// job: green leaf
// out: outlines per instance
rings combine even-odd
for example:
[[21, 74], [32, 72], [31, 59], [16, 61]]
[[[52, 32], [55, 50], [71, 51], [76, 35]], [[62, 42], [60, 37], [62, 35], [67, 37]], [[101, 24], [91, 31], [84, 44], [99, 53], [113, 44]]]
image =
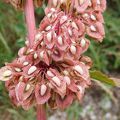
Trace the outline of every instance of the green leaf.
[[90, 71], [90, 75], [93, 80], [95, 80], [108, 84], [108, 85], [120, 87], [120, 79], [115, 78], [111, 78], [99, 71]]

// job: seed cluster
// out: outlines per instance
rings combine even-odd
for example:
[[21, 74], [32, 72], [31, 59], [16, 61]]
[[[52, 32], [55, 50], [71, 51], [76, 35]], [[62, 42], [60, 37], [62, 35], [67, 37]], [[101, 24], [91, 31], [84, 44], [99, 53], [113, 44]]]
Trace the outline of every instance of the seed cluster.
[[36, 31], [35, 39], [31, 49], [30, 49], [28, 40], [26, 40], [26, 46], [20, 49], [18, 53], [18, 58], [11, 63], [7, 63], [5, 67], [1, 68], [0, 73], [0, 80], [5, 81], [6, 87], [9, 91], [9, 95], [14, 104], [18, 106], [22, 106], [24, 109], [28, 109], [32, 106], [38, 104], [43, 104], [48, 103], [51, 108], [59, 108], [63, 109], [69, 106], [73, 101], [77, 99], [77, 100], [81, 101], [84, 94], [85, 90], [91, 83], [89, 74], [89, 70], [92, 64], [91, 59], [83, 54], [88, 48], [90, 44], [90, 40], [86, 39], [90, 37], [96, 40], [101, 42], [103, 39], [105, 34], [104, 32], [104, 28], [103, 24], [104, 22], [102, 14], [106, 7], [106, 1], [104, 0], [51, 0], [48, 2], [48, 6], [45, 10], [45, 14], [46, 14], [44, 18], [41, 22], [38, 29]]

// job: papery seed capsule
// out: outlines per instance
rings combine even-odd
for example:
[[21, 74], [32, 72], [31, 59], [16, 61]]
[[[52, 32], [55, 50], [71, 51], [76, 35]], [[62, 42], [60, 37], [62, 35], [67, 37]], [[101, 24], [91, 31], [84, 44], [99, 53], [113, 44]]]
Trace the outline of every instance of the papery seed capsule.
[[20, 76], [19, 80], [20, 82], [24, 80], [22, 79], [25, 77], [21, 76]]
[[72, 22], [72, 27], [78, 30], [78, 27], [75, 22]]
[[30, 63], [28, 62], [24, 62], [23, 65], [26, 66]]
[[68, 32], [70, 36], [72, 36], [72, 32], [69, 28], [68, 31]]
[[42, 6], [43, 0], [33, 0], [34, 2], [35, 7], [39, 7]]
[[92, 1], [90, 0], [88, 0], [90, 8], [92, 5]]
[[43, 58], [44, 56], [44, 51], [41, 51], [40, 54], [40, 58]]
[[54, 54], [58, 55], [60, 53], [56, 50], [55, 49]]
[[53, 13], [48, 13], [47, 16], [49, 18], [51, 18], [52, 14]]
[[67, 16], [63, 16], [60, 20], [60, 24], [62, 24], [67, 20]]
[[15, 68], [16, 73], [17, 72], [21, 72], [21, 69], [19, 68]]
[[91, 25], [90, 27], [91, 31], [96, 32], [96, 30], [95, 26]]
[[48, 83], [48, 85], [52, 90], [54, 88], [52, 84], [50, 83]]
[[60, 0], [60, 3], [62, 4], [67, 1], [65, 0]]
[[35, 66], [31, 66], [28, 71], [28, 75], [32, 74], [33, 73], [37, 70], [37, 67]]
[[47, 71], [47, 75], [50, 77], [54, 77], [54, 75], [51, 71]]
[[52, 38], [52, 33], [50, 31], [47, 35], [47, 39], [50, 43]]
[[82, 15], [84, 18], [88, 18], [90, 16], [86, 13]]
[[53, 0], [53, 4], [56, 8], [58, 0]]
[[72, 40], [70, 41], [74, 44], [76, 44], [76, 41]]
[[45, 30], [48, 31], [52, 28], [51, 26], [47, 26]]
[[27, 52], [30, 53], [34, 51], [35, 50], [31, 49]]
[[35, 35], [35, 41], [38, 41], [42, 35], [43, 34], [39, 33]]
[[37, 53], [34, 53], [34, 59], [37, 59], [38, 56]]
[[54, 9], [56, 8], [54, 8], [49, 9], [53, 12], [57, 11]]
[[60, 79], [56, 76], [51, 79], [57, 84], [55, 85], [59, 86], [61, 85]]
[[35, 78], [36, 77], [31, 77], [29, 80], [29, 81], [33, 81]]
[[54, 31], [54, 36], [57, 37], [57, 35]]
[[85, 39], [81, 39], [81, 43], [80, 41], [81, 47], [83, 47], [87, 44], [86, 43]]
[[29, 45], [29, 41], [27, 39], [25, 42], [25, 45], [29, 46], [27, 45]]
[[69, 77], [67, 76], [65, 76], [64, 79], [66, 81], [67, 85], [70, 85], [71, 82]]
[[44, 44], [43, 40], [41, 43], [41, 46], [45, 45]]
[[77, 49], [76, 48], [73, 44], [70, 48], [70, 50], [72, 54], [76, 54]]
[[47, 51], [48, 55], [51, 55], [51, 51], [49, 50]]
[[61, 36], [59, 36], [58, 39], [58, 43], [61, 45], [63, 45], [63, 41]]
[[17, 9], [22, 9], [24, 5], [24, 0], [9, 0], [9, 1], [13, 6], [14, 7]]
[[43, 84], [44, 85], [41, 85], [40, 93], [42, 97], [43, 96], [44, 96], [47, 90], [47, 86]]
[[82, 93], [84, 93], [84, 92], [83, 88], [79, 85], [77, 85], [78, 90]]
[[[15, 7], [17, 9], [23, 10], [23, 9], [25, 5], [25, 0], [4, 0], [7, 2], [12, 4], [14, 8]], [[44, 0], [33, 0], [35, 7], [41, 6], [43, 1]]]
[[26, 91], [28, 91], [30, 89], [31, 85], [29, 84], [27, 84], [25, 90]]
[[66, 70], [63, 71], [64, 75], [69, 75], [69, 72]]
[[93, 15], [89, 16], [91, 17], [91, 19], [95, 21], [96, 19], [97, 18]]
[[82, 70], [81, 66], [77, 65], [74, 67], [74, 71], [75, 70], [80, 74], [82, 75], [83, 73], [83, 68]]
[[10, 70], [6, 70], [3, 74], [4, 77], [8, 77], [12, 75], [12, 72]]
[[84, 0], [79, 0], [80, 5], [82, 5], [84, 2]]
[[97, 0], [97, 4], [100, 5], [101, 4], [100, 0]]

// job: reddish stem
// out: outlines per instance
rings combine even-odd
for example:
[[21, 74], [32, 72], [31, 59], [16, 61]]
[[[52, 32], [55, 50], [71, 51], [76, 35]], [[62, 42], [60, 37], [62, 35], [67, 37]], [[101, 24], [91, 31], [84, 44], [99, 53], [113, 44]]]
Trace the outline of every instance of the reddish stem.
[[37, 105], [37, 120], [46, 120], [46, 115], [45, 106], [43, 105]]
[[30, 46], [31, 48], [34, 41], [36, 27], [35, 24], [35, 20], [34, 9], [33, 0], [24, 0], [26, 1], [25, 6], [25, 15], [27, 28], [28, 32], [28, 35], [29, 43]]
[[[25, 15], [27, 28], [28, 32], [28, 37], [30, 46], [32, 49], [32, 47], [34, 40], [36, 27], [35, 24], [35, 20], [34, 9], [33, 0], [26, 0], [25, 7]], [[46, 120], [46, 114], [45, 109], [43, 105], [37, 105], [37, 120]]]

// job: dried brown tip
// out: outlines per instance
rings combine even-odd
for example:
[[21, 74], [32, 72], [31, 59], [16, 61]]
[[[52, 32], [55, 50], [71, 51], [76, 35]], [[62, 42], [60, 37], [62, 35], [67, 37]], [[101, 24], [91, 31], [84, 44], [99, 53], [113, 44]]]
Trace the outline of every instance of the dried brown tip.
[[[25, 2], [25, 0], [3, 0], [7, 3], [10, 3], [15, 9], [19, 10], [23, 10]], [[35, 7], [41, 7], [43, 3], [43, 0], [33, 0], [34, 2]]]

